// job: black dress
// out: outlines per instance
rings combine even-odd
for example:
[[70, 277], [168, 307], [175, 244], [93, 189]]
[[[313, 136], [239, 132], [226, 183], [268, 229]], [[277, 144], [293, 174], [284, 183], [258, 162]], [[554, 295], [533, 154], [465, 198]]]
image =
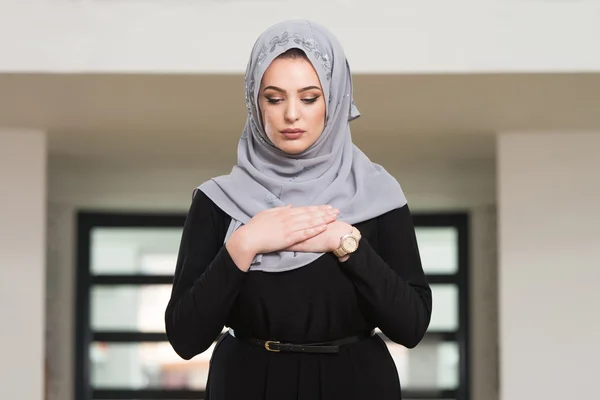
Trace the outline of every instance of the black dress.
[[[207, 350], [225, 326], [232, 327], [237, 336], [296, 343], [312, 343], [342, 339], [377, 327], [390, 339], [409, 348], [416, 346], [422, 338], [429, 324], [432, 306], [431, 291], [423, 272], [409, 208], [405, 206], [368, 221], [356, 225], [363, 235], [358, 250], [343, 264], [329, 252], [307, 266], [286, 272], [272, 273], [255, 271], [243, 272], [237, 268], [223, 244], [230, 218], [202, 192], [198, 192], [191, 205], [184, 228], [174, 279], [172, 295], [165, 314], [166, 330], [171, 345], [182, 358], [189, 359]], [[227, 334], [219, 340], [212, 355], [206, 392], [208, 400], [274, 400], [401, 399], [400, 384], [396, 367], [382, 339], [378, 335], [343, 347], [335, 354], [274, 353], [251, 345]]]

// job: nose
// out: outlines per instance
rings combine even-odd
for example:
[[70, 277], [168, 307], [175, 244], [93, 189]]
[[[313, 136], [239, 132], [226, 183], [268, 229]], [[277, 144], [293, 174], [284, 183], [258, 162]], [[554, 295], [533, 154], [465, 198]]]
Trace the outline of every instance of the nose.
[[287, 106], [285, 112], [285, 117], [286, 121], [291, 123], [295, 122], [299, 119], [300, 115], [300, 110], [297, 104], [293, 101], [289, 101], [288, 103], [287, 101]]

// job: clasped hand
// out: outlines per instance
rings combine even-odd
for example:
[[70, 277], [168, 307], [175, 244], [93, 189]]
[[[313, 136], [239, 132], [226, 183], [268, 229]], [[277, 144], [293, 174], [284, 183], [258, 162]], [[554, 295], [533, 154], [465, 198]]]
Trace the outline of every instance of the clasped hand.
[[256, 215], [244, 226], [237, 231], [242, 231], [247, 246], [256, 254], [260, 254], [284, 250], [299, 252], [314, 252], [318, 253], [331, 252], [337, 249], [340, 244], [340, 238], [351, 231], [351, 225], [336, 219], [340, 211], [328, 205], [317, 206], [293, 207], [289, 206], [279, 207], [266, 210]]

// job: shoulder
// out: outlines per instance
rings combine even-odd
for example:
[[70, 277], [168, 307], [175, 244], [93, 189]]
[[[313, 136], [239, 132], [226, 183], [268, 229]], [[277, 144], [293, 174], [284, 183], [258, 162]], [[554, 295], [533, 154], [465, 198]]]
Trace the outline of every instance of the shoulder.
[[383, 241], [389, 240], [391, 237], [394, 242], [400, 238], [405, 239], [410, 236], [414, 235], [414, 223], [408, 203], [402, 206], [394, 209], [381, 215], [377, 218], [377, 225], [378, 237]]
[[211, 211], [217, 214], [226, 215], [224, 216], [228, 215], [220, 208], [217, 205], [205, 192], [198, 188], [193, 191], [192, 196], [192, 207], [196, 208], [200, 208]]
[[411, 212], [408, 204], [404, 204], [403, 206], [398, 207], [383, 214], [377, 217], [378, 222], [383, 224], [396, 222], [401, 221], [412, 220]]
[[188, 214], [188, 220], [201, 222], [203, 224], [209, 222], [216, 228], [227, 228], [232, 218], [224, 212], [206, 193], [199, 189], [195, 189], [192, 196], [192, 202]]
[[355, 224], [358, 229], [368, 237], [379, 237], [381, 233], [393, 232], [396, 227], [409, 225], [412, 226], [412, 218], [408, 204], [405, 204], [370, 219]]

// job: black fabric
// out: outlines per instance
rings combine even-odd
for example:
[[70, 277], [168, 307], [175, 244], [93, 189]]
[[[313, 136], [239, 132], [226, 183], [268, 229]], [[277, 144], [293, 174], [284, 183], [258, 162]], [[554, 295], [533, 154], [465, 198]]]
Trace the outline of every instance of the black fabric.
[[[422, 338], [430, 321], [432, 305], [431, 292], [422, 268], [410, 212], [408, 205], [371, 220], [356, 225], [362, 235], [359, 249], [342, 264], [329, 252], [305, 267], [283, 273], [243, 272], [238, 269], [223, 244], [230, 218], [200, 191], [192, 202], [184, 228], [173, 284], [172, 295], [165, 314], [166, 331], [171, 345], [182, 358], [189, 359], [207, 350], [225, 326], [232, 327], [239, 336], [299, 344], [331, 341], [356, 335], [377, 327], [390, 339], [409, 348], [416, 346]], [[395, 365], [383, 341], [377, 336], [341, 348], [339, 354], [271, 353], [225, 334], [215, 347], [211, 362], [206, 398], [210, 400], [269, 400], [400, 399], [400, 383]]]

